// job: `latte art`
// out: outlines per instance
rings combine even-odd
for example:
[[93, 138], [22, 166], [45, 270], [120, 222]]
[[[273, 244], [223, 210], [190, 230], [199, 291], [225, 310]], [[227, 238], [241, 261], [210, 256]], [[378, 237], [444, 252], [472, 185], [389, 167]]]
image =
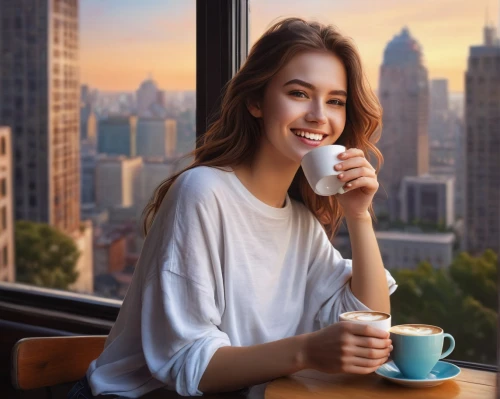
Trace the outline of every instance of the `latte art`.
[[382, 313], [374, 312], [354, 312], [350, 313], [344, 314], [344, 318], [348, 320], [359, 321], [374, 321], [388, 319], [388, 315]]
[[424, 336], [438, 334], [442, 332], [440, 328], [428, 325], [400, 325], [391, 327], [390, 332], [398, 334], [407, 335], [420, 336]]

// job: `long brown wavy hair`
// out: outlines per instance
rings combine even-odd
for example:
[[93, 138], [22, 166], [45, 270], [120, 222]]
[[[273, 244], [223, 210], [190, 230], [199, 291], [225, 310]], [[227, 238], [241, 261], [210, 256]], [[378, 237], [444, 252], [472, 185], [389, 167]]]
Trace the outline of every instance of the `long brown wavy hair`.
[[[373, 155], [377, 160], [376, 168], [377, 174], [384, 159], [375, 144], [380, 138], [382, 115], [382, 109], [363, 72], [360, 56], [352, 40], [342, 34], [334, 26], [311, 22], [298, 18], [286, 18], [272, 25], [253, 46], [244, 64], [227, 85], [222, 101], [220, 115], [210, 126], [207, 132], [198, 139], [198, 146], [190, 155], [195, 157], [191, 165], [162, 182], [154, 192], [143, 212], [143, 228], [146, 235], [167, 192], [178, 176], [188, 170], [199, 166], [220, 167], [234, 167], [251, 161], [258, 148], [263, 133], [257, 119], [252, 116], [247, 107], [248, 102], [261, 99], [268, 83], [291, 59], [299, 53], [307, 51], [320, 51], [331, 52], [341, 59], [346, 70], [347, 80], [346, 124], [344, 130], [336, 143], [350, 148], [355, 147], [363, 150], [369, 160]], [[300, 167], [288, 191], [290, 197], [304, 204], [317, 218], [332, 239], [340, 225], [344, 216], [335, 196], [325, 197], [316, 195], [310, 187]], [[370, 214], [374, 217], [373, 206], [369, 207]]]

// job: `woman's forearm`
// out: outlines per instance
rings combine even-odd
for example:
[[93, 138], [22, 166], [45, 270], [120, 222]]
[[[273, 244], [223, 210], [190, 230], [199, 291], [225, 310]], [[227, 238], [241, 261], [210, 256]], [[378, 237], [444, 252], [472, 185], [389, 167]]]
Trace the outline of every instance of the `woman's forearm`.
[[276, 378], [292, 374], [301, 370], [305, 367], [303, 358], [306, 335], [304, 334], [263, 344], [244, 347], [235, 347], [229, 346], [219, 348], [213, 356], [197, 388], [204, 393], [224, 392], [237, 390], [250, 386], [261, 384]]
[[371, 309], [390, 313], [390, 304], [388, 286], [384, 267], [370, 215], [367, 213], [367, 217], [347, 220], [347, 225], [349, 232], [352, 250], [353, 275], [351, 281], [351, 289], [354, 295], [363, 303]]

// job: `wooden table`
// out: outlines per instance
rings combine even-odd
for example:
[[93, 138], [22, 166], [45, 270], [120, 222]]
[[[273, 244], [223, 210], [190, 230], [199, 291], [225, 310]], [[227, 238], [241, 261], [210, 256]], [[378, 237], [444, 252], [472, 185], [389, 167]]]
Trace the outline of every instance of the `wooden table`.
[[496, 373], [462, 368], [461, 373], [455, 379], [447, 381], [436, 387], [416, 389], [400, 386], [387, 381], [375, 374], [366, 375], [342, 374], [331, 375], [309, 370], [301, 372], [285, 378], [281, 378], [268, 383], [265, 392], [265, 399], [321, 399], [325, 398], [332, 399], [389, 399], [393, 398], [414, 399], [496, 399]]

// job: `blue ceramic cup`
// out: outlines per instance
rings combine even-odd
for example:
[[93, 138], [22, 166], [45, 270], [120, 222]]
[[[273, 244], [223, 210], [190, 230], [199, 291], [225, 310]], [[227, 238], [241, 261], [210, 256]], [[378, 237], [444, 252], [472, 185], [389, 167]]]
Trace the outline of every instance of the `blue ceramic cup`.
[[[391, 357], [397, 367], [406, 378], [413, 379], [425, 379], [439, 360], [448, 356], [455, 349], [455, 340], [450, 334], [444, 333], [440, 327], [422, 324], [405, 324], [391, 327], [390, 332], [390, 339], [392, 340], [393, 350], [391, 353]], [[450, 348], [444, 353], [442, 353], [444, 340], [445, 337], [450, 339]]]

